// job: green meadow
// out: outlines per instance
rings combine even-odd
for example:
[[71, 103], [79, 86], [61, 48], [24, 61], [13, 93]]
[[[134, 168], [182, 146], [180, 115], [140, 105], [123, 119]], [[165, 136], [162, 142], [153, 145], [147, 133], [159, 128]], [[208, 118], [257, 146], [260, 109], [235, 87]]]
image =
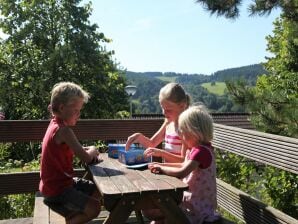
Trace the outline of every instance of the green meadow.
[[203, 83], [202, 86], [207, 89], [210, 93], [213, 93], [220, 96], [223, 95], [226, 88], [226, 86], [225, 82], [215, 82], [215, 85], [211, 85], [211, 82], [207, 82], [209, 83]]
[[175, 82], [175, 81], [177, 77], [178, 76], [170, 76], [172, 77], [164, 76], [158, 76], [155, 78], [157, 78], [163, 81], [170, 82]]

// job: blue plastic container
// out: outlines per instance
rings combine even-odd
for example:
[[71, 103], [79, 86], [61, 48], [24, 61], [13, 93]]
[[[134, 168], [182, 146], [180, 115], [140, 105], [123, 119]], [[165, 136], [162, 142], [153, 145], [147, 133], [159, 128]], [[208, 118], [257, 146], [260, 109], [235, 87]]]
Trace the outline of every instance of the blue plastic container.
[[129, 148], [131, 149], [127, 151], [124, 150], [118, 151], [118, 160], [122, 163], [128, 165], [133, 165], [138, 164], [145, 163], [149, 162], [150, 159], [144, 157], [144, 150], [140, 148], [134, 147], [133, 148]]
[[125, 144], [108, 144], [108, 156], [112, 158], [116, 158], [117, 160], [118, 156], [118, 152], [121, 151], [125, 151]]

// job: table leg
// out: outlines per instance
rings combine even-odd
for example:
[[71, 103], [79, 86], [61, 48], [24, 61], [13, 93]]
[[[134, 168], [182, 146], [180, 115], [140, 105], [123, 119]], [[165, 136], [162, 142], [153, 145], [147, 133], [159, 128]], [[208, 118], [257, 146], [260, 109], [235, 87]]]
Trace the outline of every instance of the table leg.
[[126, 222], [134, 208], [135, 202], [133, 199], [127, 198], [123, 198], [117, 202], [117, 204], [113, 210], [111, 211], [110, 212], [109, 216], [107, 217], [103, 224], [121, 224]]
[[141, 211], [139, 210], [135, 210], [135, 212], [136, 218], [139, 224], [144, 224], [143, 216]]
[[189, 220], [188, 219], [183, 212], [179, 207], [172, 197], [168, 196], [159, 195], [155, 196], [157, 195], [151, 197], [151, 198], [156, 206], [161, 210], [167, 220], [168, 223], [175, 224], [189, 224]]

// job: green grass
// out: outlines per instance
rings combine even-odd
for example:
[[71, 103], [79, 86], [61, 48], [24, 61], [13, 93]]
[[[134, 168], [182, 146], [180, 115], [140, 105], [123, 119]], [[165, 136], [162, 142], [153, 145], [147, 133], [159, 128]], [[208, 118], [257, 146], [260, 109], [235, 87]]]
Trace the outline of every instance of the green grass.
[[207, 83], [203, 83], [202, 86], [207, 89], [210, 93], [213, 93], [220, 96], [223, 95], [226, 88], [226, 84], [223, 82], [215, 82], [215, 85], [211, 85], [211, 82]]
[[165, 76], [158, 76], [155, 78], [162, 80], [162, 81], [171, 82], [175, 82], [176, 78], [178, 77], [175, 76], [171, 77]]

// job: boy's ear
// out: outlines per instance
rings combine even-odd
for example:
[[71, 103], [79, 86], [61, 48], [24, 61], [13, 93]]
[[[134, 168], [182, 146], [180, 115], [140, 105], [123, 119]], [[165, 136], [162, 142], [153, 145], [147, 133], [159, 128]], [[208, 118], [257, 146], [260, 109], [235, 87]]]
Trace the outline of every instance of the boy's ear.
[[58, 108], [60, 113], [61, 112], [62, 112], [64, 108], [64, 105], [62, 104], [60, 104]]

